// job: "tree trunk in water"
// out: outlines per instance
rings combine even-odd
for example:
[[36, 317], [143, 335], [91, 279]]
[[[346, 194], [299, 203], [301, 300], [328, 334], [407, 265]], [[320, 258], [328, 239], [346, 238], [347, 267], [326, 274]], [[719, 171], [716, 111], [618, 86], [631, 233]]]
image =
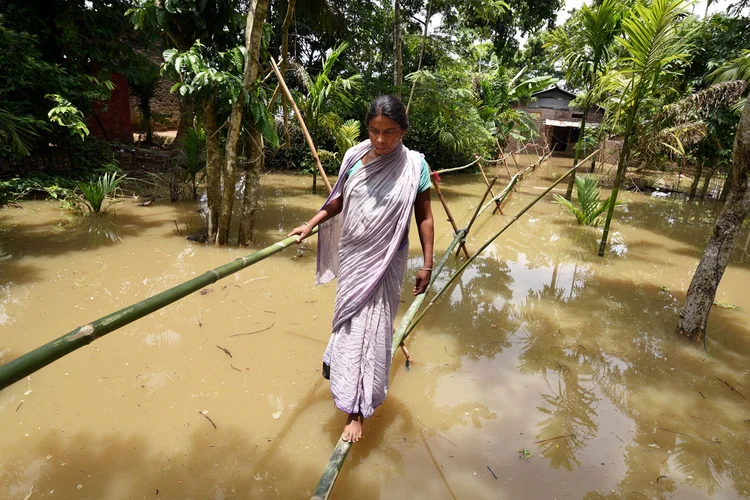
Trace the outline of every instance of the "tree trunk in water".
[[706, 197], [708, 189], [709, 189], [711, 181], [715, 171], [715, 167], [712, 167], [707, 174], [699, 196], [702, 200]]
[[178, 147], [180, 143], [186, 135], [186, 131], [193, 126], [193, 124], [195, 113], [195, 103], [194, 99], [191, 95], [187, 94], [179, 98], [179, 117], [178, 128], [175, 139], [172, 144], [172, 147]]
[[727, 176], [725, 180], [721, 191], [719, 197], [719, 201], [727, 201], [729, 194], [731, 190], [733, 181], [731, 171]]
[[[587, 114], [589, 109], [587, 107], [583, 112], [581, 123], [580, 133], [578, 141], [576, 145], [574, 156], [574, 166], [578, 166], [578, 161], [580, 157], [581, 150], [584, 146], [584, 140]], [[565, 196], [565, 200], [571, 201], [573, 188], [575, 184], [576, 172], [574, 170], [570, 177]], [[585, 150], [583, 155], [585, 158]]]
[[[237, 101], [233, 103], [230, 115], [226, 143], [226, 149], [223, 173], [223, 188], [221, 208], [217, 234], [215, 243], [222, 246], [228, 242], [237, 178], [237, 161], [240, 135], [246, 102], [242, 93]], [[260, 44], [263, 25], [267, 13], [268, 0], [252, 0], [247, 14], [245, 47], [247, 52], [247, 58], [245, 62], [243, 78], [243, 86], [250, 93], [258, 77], [259, 68]]]
[[635, 117], [639, 108], [636, 106], [632, 111], [626, 126], [623, 144], [618, 163], [618, 168], [613, 186], [602, 236], [598, 253], [600, 257], [604, 256], [606, 248], [611, 221], [616, 203], [619, 188], [624, 178], [625, 171], [627, 167], [627, 158], [629, 154], [630, 144], [630, 139], [633, 128]]
[[208, 242], [212, 243], [215, 239], [218, 226], [218, 222], [221, 203], [221, 137], [218, 131], [215, 110], [215, 100], [214, 96], [210, 96], [203, 101], [203, 119], [206, 138], [206, 184], [208, 211]]
[[700, 180], [702, 173], [703, 167], [703, 163], [704, 159], [700, 154], [697, 159], [696, 166], [696, 170], [695, 174], [689, 193], [689, 199], [694, 200]]
[[731, 176], [733, 188], [727, 201], [717, 219], [712, 233], [688, 290], [685, 302], [680, 313], [677, 330], [681, 334], [694, 341], [699, 341], [705, 338], [708, 316], [714, 301], [717, 289], [728, 262], [737, 236], [744, 220], [750, 212], [750, 100], [745, 105], [735, 138]]
[[252, 126], [247, 138], [247, 146], [248, 166], [245, 176], [245, 183], [243, 200], [239, 226], [238, 241], [239, 246], [249, 246], [254, 240], [254, 232], [258, 202], [260, 191], [260, 174], [264, 165], [263, 137], [257, 127]]
[[[288, 65], [288, 47], [289, 31], [293, 16], [294, 11], [296, 4], [296, 0], [289, 0], [286, 15], [283, 22], [282, 29], [282, 41], [281, 56], [282, 58], [280, 70], [284, 78], [286, 78], [286, 72]], [[282, 112], [286, 137], [286, 147], [291, 149], [291, 143], [287, 112], [287, 101], [285, 93], [282, 92]], [[290, 158], [287, 154], [287, 161], [290, 162]]]
[[400, 96], [400, 88], [402, 84], [402, 50], [401, 18], [401, 4], [400, 0], [395, 0], [394, 3], [394, 80], [395, 94]]

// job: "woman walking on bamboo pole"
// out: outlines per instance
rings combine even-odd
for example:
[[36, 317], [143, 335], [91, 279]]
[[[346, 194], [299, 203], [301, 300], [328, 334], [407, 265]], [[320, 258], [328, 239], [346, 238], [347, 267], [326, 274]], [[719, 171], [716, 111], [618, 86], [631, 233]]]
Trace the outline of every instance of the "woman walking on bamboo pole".
[[424, 292], [430, 280], [433, 264], [434, 226], [430, 203], [430, 184], [429, 169], [421, 154], [407, 149], [401, 142], [410, 124], [403, 103], [396, 96], [380, 96], [371, 104], [366, 120], [369, 139], [346, 151], [336, 184], [321, 210], [310, 220], [292, 231], [289, 236], [298, 235], [300, 241], [319, 225], [316, 284], [327, 283], [337, 277], [338, 282], [331, 336], [323, 357], [323, 376], [329, 379], [335, 405], [348, 415], [342, 438], [354, 443], [361, 438], [363, 419], [371, 417], [376, 407], [384, 402], [388, 388], [393, 327], [399, 304], [408, 259], [408, 237], [412, 207], [415, 214], [424, 257], [423, 265], [418, 271], [413, 292], [415, 296]]

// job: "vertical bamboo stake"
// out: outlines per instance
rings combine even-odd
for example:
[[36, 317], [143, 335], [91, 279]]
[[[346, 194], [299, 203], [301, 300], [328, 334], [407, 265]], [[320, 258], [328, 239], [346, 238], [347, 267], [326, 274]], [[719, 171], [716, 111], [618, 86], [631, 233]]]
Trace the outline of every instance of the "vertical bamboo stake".
[[291, 105], [300, 124], [303, 133], [316, 163], [317, 168], [320, 173], [329, 194], [332, 190], [331, 185], [326, 175], [319, 158], [317, 151], [300, 112], [273, 58], [270, 58], [270, 62], [274, 72], [279, 80], [279, 84], [285, 96]]
[[[495, 195], [492, 191], [492, 186], [488, 180], [485, 173], [480, 159], [477, 164], [484, 181], [488, 188], [489, 192], [494, 199]], [[503, 213], [498, 202], [497, 207], [502, 216]], [[485, 192], [485, 196], [480, 204], [481, 205], [488, 194]], [[493, 185], [496, 179], [496, 177], [492, 183]]]
[[[433, 185], [447, 215], [448, 219], [451, 224], [455, 234], [458, 234], [459, 229], [456, 224], [454, 219], [450, 211], [440, 188], [437, 180], [435, 176], [431, 176]], [[461, 248], [468, 259], [470, 256], [464, 242], [460, 242]]]
[[[488, 195], [492, 193], [492, 188], [498, 178], [497, 177], [493, 177], [492, 181], [487, 185], [487, 189], [484, 194], [473, 215], [465, 228], [465, 232], [468, 234], [473, 224], [480, 213], [482, 207]], [[498, 209], [500, 208], [498, 204]]]

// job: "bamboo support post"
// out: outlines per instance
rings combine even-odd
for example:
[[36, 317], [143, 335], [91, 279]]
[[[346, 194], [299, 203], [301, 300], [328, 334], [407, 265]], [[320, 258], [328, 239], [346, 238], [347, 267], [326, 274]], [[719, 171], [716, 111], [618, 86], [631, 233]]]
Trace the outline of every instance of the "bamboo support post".
[[[523, 216], [526, 212], [573, 172], [576, 167], [573, 167], [553, 183], [531, 202], [527, 205], [517, 214], [498, 232], [482, 245], [476, 253], [460, 266], [456, 272], [452, 275], [444, 286], [439, 290], [428, 304], [412, 322], [409, 326], [403, 337], [400, 341], [401, 342], [411, 333], [419, 322], [461, 273], [469, 266], [471, 262], [487, 248], [491, 243], [506, 231], [509, 227]], [[598, 153], [598, 150], [584, 160], [584, 162], [589, 159], [592, 155]]]
[[[487, 188], [480, 202], [477, 206], [475, 211], [468, 223], [465, 229], [466, 234], [468, 234], [473, 224], [480, 213], [481, 208], [486, 200], [488, 195], [492, 194], [492, 188], [497, 180], [497, 177], [493, 177], [493, 179], [488, 183]], [[498, 209], [500, 208], [498, 204]], [[494, 197], [494, 193], [492, 196]]]
[[321, 164], [317, 151], [301, 114], [298, 107], [291, 94], [280, 71], [273, 58], [270, 58], [271, 65], [279, 81], [280, 86], [284, 95], [291, 105], [300, 124], [301, 129], [313, 156], [318, 170], [329, 194], [332, 190], [332, 187]]
[[[422, 304], [438, 276], [445, 266], [453, 251], [466, 236], [464, 229], [458, 231], [453, 240], [434, 269], [426, 291], [416, 297], [402, 319], [393, 337], [391, 354], [393, 358], [398, 351], [410, 323]], [[312, 496], [312, 500], [324, 500], [329, 498], [338, 475], [352, 445], [340, 438], [327, 464]]]
[[1, 390], [74, 351], [109, 333], [179, 300], [184, 297], [256, 263], [296, 243], [298, 237], [292, 236], [265, 248], [221, 266], [137, 303], [124, 308], [80, 327], [7, 363], [0, 366], [0, 390]]
[[439, 170], [435, 172], [439, 175], [445, 174], [446, 173], [453, 172], [465, 169], [479, 162], [479, 157], [477, 157], [474, 161], [468, 164], [462, 166], [445, 169]]
[[[433, 185], [449, 220], [454, 231], [454, 234], [458, 234], [459, 229], [452, 215], [445, 199], [439, 186], [439, 183], [434, 175], [431, 176]], [[461, 248], [468, 259], [470, 256], [464, 242], [460, 242]]]
[[[478, 166], [482, 177], [486, 185], [487, 185], [489, 194], [491, 194], [494, 199], [495, 196], [492, 190], [492, 186], [488, 180], [483, 168], [480, 160]], [[503, 214], [500, 206], [498, 202], [497, 207], [498, 211], [500, 211], [501, 215]], [[480, 204], [481, 207], [487, 195], [485, 192], [485, 196]], [[492, 182], [494, 185], [496, 178]]]

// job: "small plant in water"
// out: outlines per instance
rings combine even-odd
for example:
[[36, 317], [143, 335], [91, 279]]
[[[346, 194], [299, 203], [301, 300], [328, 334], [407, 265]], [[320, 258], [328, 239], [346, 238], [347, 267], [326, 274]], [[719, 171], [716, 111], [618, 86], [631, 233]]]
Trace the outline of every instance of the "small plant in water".
[[[608, 208], [610, 199], [600, 200], [600, 191], [597, 180], [592, 176], [582, 176], [575, 179], [577, 190], [577, 196], [580, 208], [556, 193], [554, 197], [557, 203], [566, 207], [576, 218], [579, 224], [594, 226], [601, 224], [599, 218]], [[619, 201], [616, 205], [620, 205]]]
[[82, 201], [86, 208], [93, 213], [98, 213], [101, 211], [103, 202], [109, 194], [113, 193], [119, 184], [125, 177], [125, 175], [118, 177], [116, 172], [110, 172], [102, 175], [95, 181], [85, 183], [79, 182], [78, 187], [82, 193]]

